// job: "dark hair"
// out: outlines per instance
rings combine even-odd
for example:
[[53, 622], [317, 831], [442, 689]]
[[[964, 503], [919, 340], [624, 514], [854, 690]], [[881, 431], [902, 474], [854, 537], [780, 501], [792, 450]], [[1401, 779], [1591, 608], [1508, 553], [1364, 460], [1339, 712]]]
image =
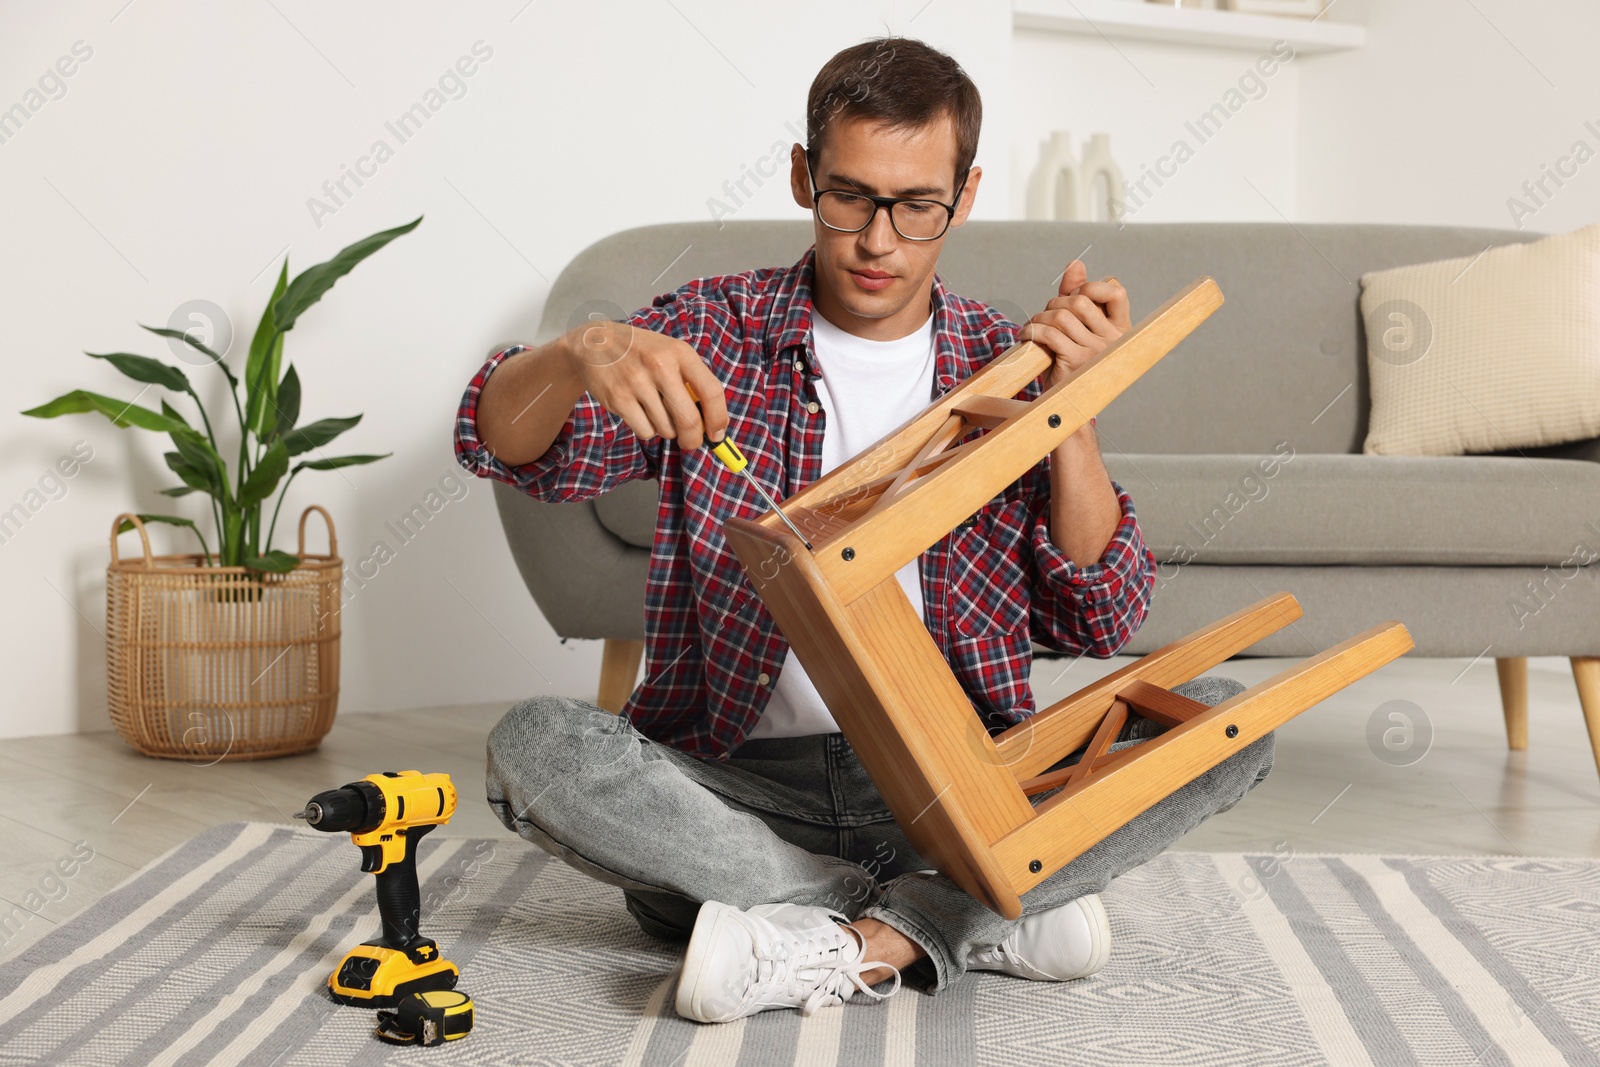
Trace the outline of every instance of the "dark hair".
[[842, 118], [872, 119], [891, 129], [914, 129], [924, 127], [946, 114], [953, 116], [957, 145], [955, 164], [956, 182], [971, 167], [977, 150], [982, 117], [981, 94], [955, 59], [913, 38], [883, 37], [868, 40], [840, 51], [821, 68], [810, 87], [807, 104], [807, 155], [815, 165], [829, 125]]

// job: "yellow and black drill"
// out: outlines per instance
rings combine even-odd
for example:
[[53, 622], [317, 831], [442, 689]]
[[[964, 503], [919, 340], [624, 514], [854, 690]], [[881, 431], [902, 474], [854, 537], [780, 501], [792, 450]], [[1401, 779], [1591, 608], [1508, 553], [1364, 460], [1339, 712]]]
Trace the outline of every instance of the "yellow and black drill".
[[326, 833], [348, 831], [361, 852], [363, 872], [374, 873], [382, 930], [380, 937], [352, 948], [328, 980], [331, 996], [341, 1003], [374, 1008], [392, 1007], [411, 993], [453, 989], [460, 973], [456, 965], [441, 957], [437, 942], [419, 935], [420, 897], [415, 855], [418, 841], [437, 826], [447, 823], [456, 808], [457, 794], [448, 774], [410, 771], [376, 773], [356, 782], [315, 795], [295, 817]]

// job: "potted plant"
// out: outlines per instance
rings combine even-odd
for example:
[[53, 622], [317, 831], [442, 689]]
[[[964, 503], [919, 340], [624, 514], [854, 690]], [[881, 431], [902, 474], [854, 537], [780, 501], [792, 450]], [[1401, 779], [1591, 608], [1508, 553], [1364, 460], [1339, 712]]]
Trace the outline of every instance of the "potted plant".
[[[310, 751], [330, 729], [337, 703], [341, 564], [331, 517], [315, 504], [301, 515], [296, 554], [274, 547], [278, 514], [291, 481], [304, 470], [329, 470], [374, 462], [389, 454], [325, 455], [322, 448], [361, 421], [361, 414], [300, 422], [301, 384], [295, 366], [283, 362], [284, 335], [354, 266], [421, 222], [420, 217], [405, 225], [371, 235], [289, 280], [287, 257], [256, 329], [240, 378], [215, 351], [184, 331], [144, 326], [149, 332], [181, 342], [203, 355], [225, 377], [236, 423], [237, 459], [230, 470], [223, 439], [184, 370], [159, 360], [128, 353], [86, 354], [106, 361], [145, 387], [129, 402], [78, 389], [22, 413], [41, 418], [96, 411], [118, 425], [168, 434], [175, 448], [163, 458], [182, 484], [160, 491], [171, 498], [198, 492], [208, 495], [216, 552], [198, 524], [186, 517], [158, 514], [119, 515], [113, 524], [107, 582], [108, 703], [113, 723], [125, 740], [146, 755], [171, 758], [252, 759]], [[199, 554], [152, 556], [144, 524], [151, 521], [186, 527], [201, 541]], [[153, 386], [189, 399], [199, 418], [193, 422], [163, 398], [158, 411], [136, 402]], [[306, 521], [314, 510], [328, 523], [328, 553], [305, 552]], [[120, 559], [116, 538], [134, 528], [142, 541], [142, 558]]]

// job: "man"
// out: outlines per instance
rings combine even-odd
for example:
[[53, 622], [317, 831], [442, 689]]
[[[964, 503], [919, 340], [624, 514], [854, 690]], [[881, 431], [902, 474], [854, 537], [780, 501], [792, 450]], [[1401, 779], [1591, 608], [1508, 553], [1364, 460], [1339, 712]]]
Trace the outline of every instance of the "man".
[[[711, 1023], [777, 1007], [816, 1008], [898, 989], [900, 969], [918, 964], [938, 991], [970, 969], [990, 969], [1040, 981], [1092, 975], [1109, 954], [1110, 928], [1097, 894], [1116, 875], [1151, 858], [1211, 814], [1229, 808], [1271, 770], [1270, 734], [1145, 812], [1026, 894], [1021, 920], [1002, 920], [935, 871], [909, 846], [720, 533], [729, 515], [759, 516], [767, 505], [702, 446], [732, 434], [766, 488], [781, 500], [872, 445], [1021, 338], [1050, 350], [1054, 365], [1020, 395], [1028, 399], [1068, 375], [1129, 328], [1128, 296], [1116, 281], [1089, 282], [1082, 262], [1070, 262], [1047, 309], [1020, 328], [984, 304], [948, 293], [934, 271], [947, 231], [965, 223], [978, 193], [979, 92], [953, 59], [917, 41], [889, 37], [843, 50], [820, 71], [808, 95], [807, 145], [792, 148], [792, 195], [814, 218], [816, 243], [797, 264], [693, 281], [617, 323], [589, 324], [535, 350], [518, 345], [495, 354], [473, 379], [461, 404], [456, 445], [462, 465], [551, 501], [586, 500], [632, 478], [658, 478], [661, 499], [646, 595], [647, 675], [617, 717], [581, 700], [545, 695], [517, 705], [489, 735], [487, 798], [506, 826], [597, 879], [623, 888], [628, 909], [647, 933], [688, 941], [675, 1007], [686, 1017]], [[1105, 472], [1091, 423], [897, 576], [986, 724], [997, 731], [1035, 712], [1029, 677], [1032, 640], [1069, 653], [1112, 656], [1140, 626], [1155, 573], [1128, 496]], [[1213, 705], [1243, 689], [1230, 679], [1200, 678], [1179, 691]], [[1153, 725], [1135, 716], [1116, 747], [1148, 737]]]

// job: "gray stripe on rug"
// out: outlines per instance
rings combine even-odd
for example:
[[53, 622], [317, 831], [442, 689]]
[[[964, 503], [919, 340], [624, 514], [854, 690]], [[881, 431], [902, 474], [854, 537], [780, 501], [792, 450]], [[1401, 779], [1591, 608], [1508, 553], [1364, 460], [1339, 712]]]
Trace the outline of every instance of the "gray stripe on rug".
[[[839, 1043], [838, 1060], [839, 1064], [879, 1064], [884, 1062], [890, 1017], [888, 1001], [874, 1001], [857, 991], [851, 1002], [845, 1005], [842, 1030]], [[917, 995], [903, 982], [894, 996], [913, 996]]]
[[919, 995], [916, 1034], [916, 1059], [918, 1063], [941, 1064], [976, 1064], [980, 1062], [976, 1041], [976, 1004], [979, 986], [979, 976], [968, 971], [962, 978], [946, 985], [938, 994]]
[[[51, 992], [51, 1005], [44, 1010], [52, 1014], [80, 995], [92, 999], [106, 995], [95, 984], [106, 975], [109, 964], [138, 955], [183, 918], [185, 913], [175, 908], [139, 928], [138, 934], [125, 938], [115, 950], [97, 959], [80, 965], [57, 981]], [[115, 924], [131, 915], [148, 897], [136, 888], [136, 882], [112, 891], [126, 906], [115, 904], [103, 915], [98, 905], [84, 915], [92, 932], [87, 938], [74, 931], [70, 938], [61, 938], [60, 948], [65, 952], [110, 930]], [[158, 885], [168, 886], [215, 854], [230, 846], [248, 824], [234, 824], [217, 829], [229, 832], [215, 834], [209, 830], [195, 840], [204, 844], [190, 855], [172, 855], [166, 863], [176, 868], [175, 877], [159, 879]], [[196, 894], [201, 897], [222, 891], [257, 861], [252, 849], [211, 875]], [[26, 1012], [0, 1026], [0, 1047], [12, 1047], [24, 1029], [32, 1035], [41, 1033], [39, 1013]], [[273, 830], [260, 847], [276, 849], [293, 837], [288, 830]], [[62, 1042], [70, 1042], [82, 1037], [85, 1031], [79, 1028], [61, 1035]], [[67, 933], [67, 926], [51, 934], [51, 938]]]
[[1259, 880], [1338, 1000], [1353, 1028], [1375, 1063], [1387, 1065], [1418, 1063], [1412, 1049], [1391, 1018], [1375, 1008], [1378, 1004], [1375, 993], [1328, 926], [1317, 913], [1289, 871], [1275, 856], [1251, 855], [1245, 859], [1258, 874], [1273, 869], [1277, 874], [1262, 876]]
[[1500, 985], [1528, 1018], [1573, 1067], [1591, 1067], [1600, 1062], [1600, 1058], [1551, 1006], [1490, 942], [1483, 932], [1457, 909], [1454, 903], [1435, 887], [1429, 877], [1430, 868], [1438, 861], [1419, 861], [1389, 857], [1383, 861], [1390, 868], [1401, 872], [1412, 892]]
[[[274, 856], [293, 840], [292, 833], [273, 834], [269, 853], [261, 850], [248, 857], [257, 871], [276, 873], [258, 884], [254, 892], [240, 896], [220, 916], [212, 932], [205, 938], [195, 938], [182, 953], [159, 960], [156, 968], [125, 990], [119, 999], [108, 1004], [95, 1016], [84, 1020], [74, 1035], [51, 1051], [52, 1062], [68, 1062], [90, 1042], [119, 1031], [125, 1034], [139, 1030], [137, 1019], [128, 1025], [128, 1013], [167, 1015], [162, 1002], [176, 1005], [179, 1016], [194, 1012], [193, 998], [206, 994], [198, 985], [173, 982], [173, 975], [189, 975], [220, 942], [227, 944], [241, 927], [255, 925], [258, 916], [273, 899], [291, 888], [321, 857], [313, 852], [273, 863]], [[258, 945], [214, 977], [214, 988], [230, 988], [278, 955], [280, 944]], [[171, 1044], [172, 1035], [156, 1028], [142, 1041], [131, 1041], [124, 1058], [131, 1063], [146, 1063], [162, 1048]], [[126, 958], [135, 951], [129, 945], [113, 958]], [[230, 897], [226, 883], [218, 901]], [[210, 1002], [202, 1002], [198, 1010], [211, 1008]]]
[[[262, 1013], [304, 979], [303, 972], [288, 968], [266, 981], [224, 1025], [179, 1061], [179, 1067], [202, 1067], [213, 1062], [213, 1057], [232, 1042]], [[316, 1024], [340, 1006], [325, 995], [300, 1000], [240, 1063], [247, 1064], [287, 1063], [286, 1056], [316, 1032]], [[328, 921], [327, 928], [307, 947], [306, 956], [313, 958], [323, 958], [337, 947], [350, 945], [357, 940], [357, 925], [368, 920], [371, 901], [361, 895]], [[369, 878], [351, 864], [346, 875], [340, 875], [337, 885], [346, 885], [346, 878]], [[311, 928], [320, 913], [306, 914], [297, 934]]]
[[668, 991], [659, 1016], [656, 1020], [641, 1061], [642, 1065], [675, 1065], [681, 1063], [687, 1054], [699, 1027], [707, 1024], [698, 1024], [685, 1019], [678, 1015], [673, 1005], [677, 987], [676, 981]]
[[59, 926], [11, 958], [0, 963], [0, 988], [10, 989], [35, 966], [62, 958], [78, 945], [91, 940], [130, 916], [136, 909], [197, 867], [206, 859], [230, 846], [250, 823], [238, 822], [211, 827], [160, 857], [71, 920], [71, 930]]
[[1422, 989], [1432, 996], [1454, 1030], [1474, 1053], [1477, 1062], [1495, 1067], [1512, 1067], [1509, 1059], [1459, 993], [1383, 905], [1370, 884], [1341, 859], [1329, 858], [1323, 861], [1325, 866], [1366, 915], [1373, 926], [1384, 938], [1390, 950], [1410, 968]]
[[[744, 1037], [735, 1067], [771, 1067], [775, 1064], [787, 1064], [793, 1061], [804, 1018], [799, 1011], [765, 1012], [748, 1020]], [[647, 1058], [646, 1065], [656, 1062]]]

